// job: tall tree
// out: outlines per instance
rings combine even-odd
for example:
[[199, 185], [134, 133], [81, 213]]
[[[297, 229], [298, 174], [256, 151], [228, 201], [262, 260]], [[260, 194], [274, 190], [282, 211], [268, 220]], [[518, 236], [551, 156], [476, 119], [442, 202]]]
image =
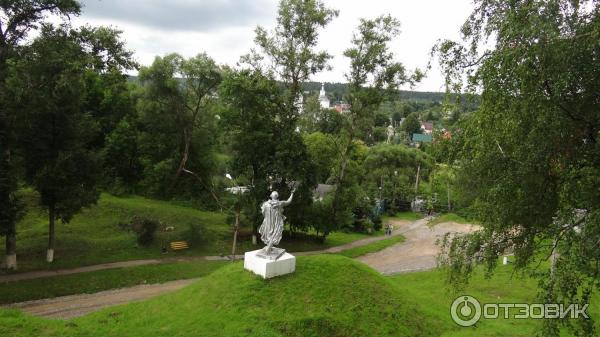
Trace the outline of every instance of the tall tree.
[[337, 187], [332, 205], [333, 218], [336, 219], [338, 214], [343, 207], [349, 207], [341, 200], [348, 200], [344, 195], [348, 189], [347, 183], [352, 180], [346, 177], [347, 167], [357, 139], [366, 137], [372, 128], [374, 112], [389, 95], [395, 92], [400, 85], [421, 79], [421, 74], [418, 70], [413, 74], [409, 74], [401, 63], [394, 60], [394, 55], [389, 49], [389, 44], [399, 33], [400, 22], [387, 14], [372, 20], [362, 19], [352, 39], [352, 46], [343, 53], [350, 59], [350, 69], [346, 75], [349, 85], [349, 92], [347, 100], [351, 105], [351, 111], [348, 115], [340, 137], [339, 148], [340, 157], [335, 179]]
[[[444, 41], [436, 47], [442, 66], [446, 72], [449, 89], [481, 92], [481, 107], [461, 124], [456, 140], [463, 184], [474, 197], [474, 206], [483, 225], [483, 231], [447, 242], [447, 262], [452, 266], [449, 280], [461, 284], [470, 273], [475, 263], [474, 256], [484, 256], [489, 272], [496, 266], [497, 257], [507, 249], [514, 250], [516, 268], [522, 269], [549, 260], [553, 267], [536, 271], [542, 284], [541, 295], [546, 302], [580, 303], [589, 301], [591, 292], [600, 287], [600, 208], [600, 145], [598, 141], [600, 128], [600, 95], [598, 89], [600, 85], [600, 4], [596, 1], [485, 1], [477, 0], [474, 11], [462, 27], [464, 42]], [[543, 336], [559, 336], [559, 324], [570, 325], [578, 336], [594, 336], [593, 323], [589, 320], [544, 320]], [[468, 80], [466, 88], [461, 80], [466, 74]]]
[[231, 173], [238, 177], [238, 183], [246, 183], [250, 188], [248, 202], [244, 207], [244, 211], [253, 224], [253, 232], [257, 233], [261, 215], [257, 206], [267, 197], [270, 182], [267, 177], [277, 175], [279, 168], [279, 163], [273, 160], [277, 147], [276, 131], [280, 128], [281, 100], [281, 91], [276, 82], [268, 78], [258, 71], [246, 70], [234, 70], [227, 72], [219, 92], [225, 106], [220, 123], [232, 142], [232, 148], [235, 154]]
[[297, 108], [295, 104], [298, 96], [301, 92], [303, 83], [309, 80], [310, 76], [321, 71], [327, 67], [327, 61], [333, 57], [326, 52], [316, 50], [318, 39], [319, 30], [325, 27], [332, 19], [338, 15], [338, 11], [328, 8], [319, 0], [280, 0], [277, 21], [277, 25], [274, 31], [270, 33], [260, 26], [256, 28], [255, 42], [261, 51], [254, 50], [242, 59], [257, 68], [262, 68], [262, 64], [266, 61], [266, 70], [276, 77], [285, 84], [286, 88], [284, 99], [286, 113], [285, 117], [294, 121], [297, 117]]
[[402, 121], [401, 129], [407, 133], [411, 139], [413, 134], [422, 132], [421, 131], [421, 125], [418, 118], [417, 114], [414, 112], [409, 114], [403, 122]]
[[132, 67], [131, 54], [123, 49], [118, 37], [120, 32], [107, 28], [83, 28], [75, 30], [65, 25], [55, 26], [47, 24], [42, 27], [40, 34], [18, 60], [11, 61], [6, 88], [14, 98], [14, 103], [8, 108], [18, 112], [17, 129], [19, 133], [19, 146], [24, 162], [26, 179], [40, 194], [40, 203], [48, 209], [49, 233], [47, 261], [51, 263], [54, 259], [56, 219], [67, 223], [80, 209], [96, 202], [99, 194], [96, 188], [100, 165], [99, 156], [92, 144], [99, 127], [85, 108], [85, 102], [89, 87], [86, 86], [86, 78], [90, 72], [100, 72]]
[[14, 194], [15, 189], [17, 184], [11, 159], [14, 151], [14, 116], [10, 116], [6, 108], [12, 98], [7, 92], [5, 85], [8, 68], [7, 61], [12, 58], [18, 58], [21, 53], [19, 46], [31, 30], [35, 30], [43, 21], [47, 14], [53, 14], [61, 17], [79, 14], [80, 6], [78, 2], [73, 0], [20, 0], [18, 1], [0, 1], [0, 235], [6, 236], [6, 268], [11, 269], [17, 269], [16, 252], [16, 229], [15, 225], [18, 212], [18, 201]]
[[[199, 182], [206, 191], [213, 193], [209, 177], [212, 158], [210, 153], [211, 141], [213, 137], [209, 135], [215, 122], [211, 109], [214, 96], [222, 79], [222, 71], [212, 58], [203, 53], [194, 57], [186, 59], [177, 54], [170, 54], [163, 57], [157, 57], [150, 67], [143, 67], [140, 71], [140, 80], [144, 85], [147, 104], [146, 124], [149, 130], [169, 129], [166, 134], [161, 135], [151, 131], [147, 133], [151, 138], [167, 136], [172, 139], [166, 139], [164, 144], [155, 144], [151, 139], [147, 139], [147, 145], [154, 149], [149, 155], [155, 159], [151, 162], [158, 167], [165, 164], [170, 172], [170, 177], [165, 176], [160, 179], [170, 182], [160, 190], [162, 195], [172, 193], [182, 174], [186, 173]], [[164, 121], [163, 125], [151, 125], [157, 123], [157, 118]], [[156, 147], [162, 147], [163, 151], [156, 152]], [[167, 134], [175, 132], [174, 138]], [[166, 143], [173, 145], [165, 147]]]
[[319, 31], [338, 15], [337, 11], [327, 8], [321, 0], [280, 0], [276, 28], [270, 33], [261, 27], [257, 27], [255, 41], [259, 50], [252, 50], [250, 54], [243, 57], [242, 61], [265, 73], [271, 78], [281, 81], [284, 86], [281, 102], [280, 124], [276, 133], [278, 150], [270, 160], [277, 163], [278, 170], [273, 177], [279, 181], [274, 187], [280, 190], [288, 190], [286, 183], [292, 180], [301, 181], [293, 204], [288, 207], [288, 218], [292, 226], [304, 227], [303, 211], [311, 202], [311, 192], [316, 182], [310, 168], [313, 164], [311, 161], [301, 136], [297, 131], [298, 113], [297, 101], [302, 92], [302, 84], [309, 80], [310, 76], [325, 69], [331, 56], [326, 52], [317, 50]]

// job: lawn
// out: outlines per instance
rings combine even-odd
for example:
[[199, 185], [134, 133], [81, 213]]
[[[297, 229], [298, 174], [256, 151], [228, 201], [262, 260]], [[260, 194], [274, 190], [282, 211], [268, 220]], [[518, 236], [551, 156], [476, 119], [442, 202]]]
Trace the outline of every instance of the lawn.
[[362, 246], [352, 248], [344, 250], [336, 254], [343, 255], [347, 257], [354, 258], [371, 253], [374, 253], [396, 244], [404, 241], [404, 237], [400, 235], [394, 236]]
[[392, 216], [384, 216], [383, 219], [385, 223], [385, 220], [400, 220], [415, 221], [423, 218], [423, 214], [418, 212], [413, 212], [410, 211], [406, 212], [399, 212]]
[[[166, 281], [165, 274], [194, 277], [205, 276], [189, 287], [145, 301], [112, 307], [67, 322], [33, 317], [14, 310], [0, 310], [0, 336], [20, 337], [25, 336], [192, 336], [431, 336], [454, 337], [460, 336], [507, 337], [534, 336], [539, 330], [541, 321], [512, 319], [482, 320], [474, 327], [460, 328], [450, 318], [450, 305], [458, 295], [471, 295], [483, 303], [535, 303], [537, 283], [533, 278], [515, 276], [511, 266], [499, 266], [492, 279], [486, 279], [481, 270], [476, 271], [469, 286], [458, 294], [454, 294], [446, 285], [444, 272], [437, 270], [388, 276], [382, 276], [365, 265], [342, 256], [333, 254], [298, 257], [296, 273], [265, 281], [244, 270], [241, 262], [230, 263], [161, 265], [130, 268], [137, 276], [144, 275], [153, 281]], [[77, 282], [94, 282], [94, 277], [111, 278], [109, 271], [92, 273]], [[589, 311], [591, 317], [598, 317], [600, 306], [595, 296]], [[46, 287], [43, 283], [24, 285], [23, 290]], [[65, 288], [78, 285], [65, 276]], [[560, 336], [571, 336], [565, 329]]]
[[391, 282], [363, 264], [339, 255], [318, 255], [297, 258], [297, 269], [294, 274], [265, 281], [243, 269], [239, 261], [218, 270], [182, 290], [145, 301], [109, 308], [68, 322], [31, 317], [14, 310], [0, 310], [0, 335], [13, 337], [32, 336], [131, 336], [274, 336], [302, 337], [309, 336], [435, 336], [440, 324], [436, 318], [420, 312]]
[[[56, 240], [55, 261], [51, 265], [45, 262], [45, 252], [47, 244], [47, 216], [44, 210], [38, 206], [37, 194], [29, 190], [23, 190], [20, 194], [27, 206], [28, 211], [25, 217], [17, 224], [17, 248], [19, 272], [33, 270], [67, 268], [111, 262], [140, 259], [182, 256], [213, 255], [230, 255], [232, 242], [232, 228], [227, 222], [226, 213], [204, 211], [172, 202], [155, 200], [136, 196], [128, 197], [118, 197], [107, 194], [102, 194], [98, 204], [85, 209], [67, 224], [58, 223], [56, 229]], [[323, 244], [311, 237], [284, 238], [280, 246], [291, 252], [317, 250], [343, 244], [371, 236], [364, 233], [331, 233]], [[137, 246], [135, 234], [123, 226], [136, 216], [160, 220], [164, 226], [173, 226], [176, 230], [169, 232], [159, 232], [154, 243], [147, 247]], [[250, 228], [242, 228], [237, 252], [241, 253], [259, 248], [251, 243]], [[168, 246], [169, 241], [186, 240], [190, 243], [190, 249], [173, 253], [161, 254], [161, 247]], [[4, 250], [0, 254], [0, 259], [4, 260]]]
[[433, 226], [440, 223], [449, 222], [453, 222], [461, 224], [472, 224], [475, 222], [471, 221], [470, 221], [459, 215], [454, 213], [446, 213], [436, 217], [428, 222], [428, 226]]
[[224, 261], [189, 261], [185, 262], [140, 266], [105, 270], [60, 276], [3, 283], [0, 287], [0, 304], [4, 304], [69, 295], [93, 293], [111, 289], [121, 288], [144, 284], [164, 283], [168, 281], [195, 278], [207, 275], [228, 263]]
[[[486, 279], [481, 268], [476, 272], [468, 287], [458, 294], [454, 294], [445, 283], [445, 274], [439, 270], [412, 273], [396, 275], [388, 277], [400, 290], [410, 294], [412, 300], [419, 303], [419, 309], [443, 323], [443, 337], [471, 336], [477, 337], [496, 336], [501, 337], [535, 336], [540, 327], [541, 321], [529, 319], [510, 319], [482, 320], [473, 327], [460, 327], [451, 320], [450, 311], [451, 304], [458, 295], [471, 295], [482, 303], [536, 303], [537, 283], [535, 279], [515, 275], [511, 266], [499, 266], [491, 279]], [[600, 302], [595, 297], [595, 301], [591, 303], [589, 311], [592, 317], [599, 318], [600, 310]], [[566, 329], [560, 336], [570, 336]], [[600, 325], [596, 321], [596, 329], [600, 329]]]

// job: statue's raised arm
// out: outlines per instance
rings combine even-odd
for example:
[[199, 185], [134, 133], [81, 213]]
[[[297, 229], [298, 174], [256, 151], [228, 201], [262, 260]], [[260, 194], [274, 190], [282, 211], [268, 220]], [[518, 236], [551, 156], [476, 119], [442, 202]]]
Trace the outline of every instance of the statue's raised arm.
[[295, 190], [292, 190], [292, 191], [289, 198], [285, 201], [282, 201], [280, 202], [282, 206], [286, 206], [290, 204], [292, 201], [294, 194]]

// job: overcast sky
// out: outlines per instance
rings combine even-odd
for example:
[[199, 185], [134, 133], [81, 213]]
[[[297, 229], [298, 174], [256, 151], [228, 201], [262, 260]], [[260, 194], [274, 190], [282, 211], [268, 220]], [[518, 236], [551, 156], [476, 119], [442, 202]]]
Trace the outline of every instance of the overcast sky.
[[[188, 57], [204, 51], [219, 63], [233, 65], [253, 47], [254, 29], [258, 24], [270, 30], [276, 24], [277, 0], [84, 0], [82, 16], [73, 20], [75, 24], [108, 25], [121, 29], [129, 49], [134, 50], [136, 60], [144, 65], [150, 64], [155, 56], [176, 52]], [[348, 68], [348, 62], [342, 54], [349, 45], [352, 33], [360, 18], [371, 18], [388, 13], [399, 19], [402, 25], [400, 37], [392, 43], [392, 47], [398, 58], [409, 69], [419, 68], [424, 69], [429, 59], [430, 50], [437, 40], [446, 38], [457, 39], [459, 28], [472, 9], [471, 0], [325, 0], [326, 6], [340, 10], [339, 16], [322, 31], [320, 37], [320, 47], [334, 56], [331, 62], [333, 70], [317, 74], [311, 80], [331, 82], [345, 82], [343, 75]], [[434, 67], [423, 82], [413, 89], [421, 91], [443, 91], [443, 81], [438, 69]]]

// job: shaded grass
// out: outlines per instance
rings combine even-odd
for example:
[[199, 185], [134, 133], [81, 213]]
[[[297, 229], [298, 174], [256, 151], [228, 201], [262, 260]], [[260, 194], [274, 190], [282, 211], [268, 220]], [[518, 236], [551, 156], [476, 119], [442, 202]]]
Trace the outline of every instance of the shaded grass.
[[338, 253], [336, 253], [348, 257], [353, 258], [372, 253], [380, 251], [388, 247], [404, 241], [405, 237], [398, 235], [362, 246], [352, 248], [344, 250]]
[[[182, 256], [215, 255], [230, 255], [233, 232], [225, 213], [204, 211], [172, 202], [155, 200], [136, 196], [118, 197], [107, 194], [102, 194], [98, 204], [85, 209], [67, 224], [56, 224], [56, 238], [55, 261], [52, 265], [45, 262], [47, 242], [47, 213], [38, 204], [38, 195], [30, 190], [21, 190], [20, 195], [27, 206], [28, 214], [17, 224], [17, 249], [19, 272], [31, 270], [69, 268], [111, 262], [130, 260]], [[159, 232], [154, 242], [147, 247], [137, 246], [135, 234], [119, 225], [128, 223], [135, 216], [159, 220], [166, 226], [172, 226], [176, 229], [171, 232]], [[317, 250], [343, 244], [370, 236], [357, 233], [332, 233], [324, 243], [317, 240], [286, 238], [279, 245], [289, 251], [298, 251]], [[161, 254], [161, 248], [168, 246], [170, 241], [188, 240], [190, 244], [190, 249], [166, 254]], [[251, 243], [251, 235], [239, 236], [237, 252], [241, 253], [259, 248]], [[199, 229], [197, 236], [191, 234], [191, 227]], [[250, 228], [243, 228], [242, 232], [249, 233]], [[4, 259], [4, 250], [0, 254], [0, 259]]]
[[347, 336], [435, 336], [439, 325], [435, 319], [418, 312], [414, 304], [406, 299], [407, 294], [395, 289], [388, 280], [364, 265], [342, 256], [334, 255], [318, 255], [297, 258], [297, 269], [294, 274], [265, 281], [243, 269], [239, 262], [220, 269], [190, 286], [174, 293], [164, 295], [145, 301], [109, 308], [68, 322], [31, 317], [12, 310], [0, 310], [0, 335], [13, 337], [30, 336], [145, 336]]
[[28, 280], [0, 283], [0, 304], [14, 303], [18, 302], [62, 296], [97, 292], [107, 290], [133, 286], [143, 284], [163, 283], [168, 281], [201, 277], [209, 274], [228, 263], [224, 261], [196, 261], [192, 262], [186, 262], [152, 265], [113, 269]]
[[399, 212], [392, 216], [384, 216], [383, 218], [384, 222], [386, 220], [400, 220], [415, 221], [423, 218], [423, 214], [418, 212], [412, 212], [408, 211], [410, 212]]
[[440, 223], [449, 222], [453, 222], [461, 224], [472, 224], [475, 222], [471, 221], [470, 221], [459, 215], [454, 213], [445, 213], [435, 218], [428, 222], [428, 226], [433, 226]]

